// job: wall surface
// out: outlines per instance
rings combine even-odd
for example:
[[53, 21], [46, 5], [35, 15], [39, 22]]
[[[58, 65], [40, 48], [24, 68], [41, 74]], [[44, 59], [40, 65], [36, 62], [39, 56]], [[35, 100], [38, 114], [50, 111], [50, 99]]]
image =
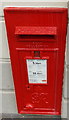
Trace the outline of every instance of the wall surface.
[[[0, 106], [0, 113], [2, 112], [3, 113], [9, 114], [14, 113], [12, 114], [17, 114], [17, 110], [16, 101], [14, 88], [13, 79], [11, 67], [9, 52], [7, 38], [5, 24], [3, 10], [4, 7], [9, 6], [25, 6], [23, 7], [28, 6], [37, 6], [42, 7], [40, 6], [50, 7], [48, 6], [55, 7], [67, 7], [67, 1], [65, 0], [62, 2], [61, 0], [60, 2], [57, 0], [57, 2], [46, 1], [47, 2], [43, 1], [37, 0], [37, 2], [27, 1], [29, 2], [18, 2], [21, 0], [17, 0], [17, 2], [13, 2], [13, 0], [2, 0], [2, 2], [0, 2], [0, 77], [1, 75], [0, 80], [0, 98], [2, 97], [2, 102], [1, 99], [0, 100], [0, 105], [1, 107], [2, 105], [2, 110]], [[67, 103], [69, 106], [69, 88], [66, 86], [69, 86], [69, 80], [68, 82], [69, 76], [69, 23], [68, 25], [67, 40], [66, 54], [65, 57], [66, 55], [65, 62], [65, 69], [64, 76], [63, 89], [62, 104], [62, 117], [66, 118], [67, 116]], [[68, 95], [67, 92], [67, 88], [68, 90]]]

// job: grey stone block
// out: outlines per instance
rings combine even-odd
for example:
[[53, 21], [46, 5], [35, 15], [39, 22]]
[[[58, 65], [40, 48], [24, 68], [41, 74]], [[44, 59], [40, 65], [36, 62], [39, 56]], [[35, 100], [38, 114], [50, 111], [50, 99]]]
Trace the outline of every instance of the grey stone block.
[[2, 113], [4, 113], [13, 114], [11, 113], [16, 114], [17, 112], [17, 108], [15, 96], [15, 93], [10, 91], [11, 92], [7, 91], [6, 92], [2, 92]]
[[69, 66], [69, 25], [68, 23], [68, 27], [67, 36], [67, 63]]
[[64, 84], [63, 87], [64, 85], [63, 90], [63, 94], [65, 99], [69, 99], [69, 69], [67, 65], [65, 65], [64, 80]]
[[61, 117], [63, 118], [67, 118], [68, 117], [67, 112], [67, 102], [69, 105], [69, 103], [66, 99], [62, 98], [62, 108]]
[[11, 66], [10, 62], [0, 62], [1, 67], [2, 65], [2, 69], [1, 68], [0, 66], [0, 72], [2, 70], [2, 78], [0, 81], [1, 82], [2, 80], [2, 85], [0, 84], [0, 89], [5, 90], [10, 90], [14, 89], [13, 80], [12, 73]]
[[7, 38], [6, 30], [5, 23], [4, 21], [0, 21], [0, 36], [1, 34], [0, 39], [0, 59], [9, 58], [10, 58], [9, 53], [8, 43]]

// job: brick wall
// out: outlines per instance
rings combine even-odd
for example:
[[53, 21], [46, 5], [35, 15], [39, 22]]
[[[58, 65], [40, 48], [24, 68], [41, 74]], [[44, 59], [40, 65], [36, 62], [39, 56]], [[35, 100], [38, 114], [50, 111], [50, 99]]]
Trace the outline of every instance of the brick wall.
[[[51, 2], [48, 0], [48, 2], [41, 2], [41, 0], [36, 0], [39, 2], [31, 2], [33, 1], [25, 2], [18, 2], [21, 0], [17, 0], [17, 2], [11, 2], [14, 0], [2, 0], [2, 2], [0, 2], [1, 7], [0, 8], [0, 75], [2, 75], [1, 79], [0, 77], [0, 99], [1, 97], [2, 94], [2, 102], [1, 99], [0, 100], [0, 105], [1, 107], [2, 105], [2, 110], [0, 106], [0, 112], [1, 114], [1, 112], [4, 113], [10, 114], [12, 113], [17, 114], [17, 109], [15, 95], [13, 80], [11, 68], [10, 59], [8, 45], [6, 33], [5, 22], [4, 20], [3, 9], [5, 6], [47, 6], [62, 7], [67, 7], [67, 2], [65, 0], [62, 2]], [[64, 78], [63, 89], [62, 104], [62, 117], [67, 117], [67, 102], [69, 106], [69, 93], [67, 95], [67, 88], [69, 92], [69, 89], [67, 86], [69, 86], [69, 80], [68, 82], [69, 76], [69, 39], [68, 41], [69, 37], [69, 24], [68, 26], [67, 41], [66, 55], [65, 62], [65, 67]]]

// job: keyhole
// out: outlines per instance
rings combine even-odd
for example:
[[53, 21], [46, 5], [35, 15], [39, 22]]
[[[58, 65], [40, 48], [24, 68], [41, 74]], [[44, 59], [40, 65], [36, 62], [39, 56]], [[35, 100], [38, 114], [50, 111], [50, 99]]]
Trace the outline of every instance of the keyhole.
[[30, 88], [31, 87], [27, 86], [27, 90], [30, 90]]
[[28, 88], [30, 88], [29, 85]]
[[40, 51], [34, 51], [34, 57], [40, 57]]

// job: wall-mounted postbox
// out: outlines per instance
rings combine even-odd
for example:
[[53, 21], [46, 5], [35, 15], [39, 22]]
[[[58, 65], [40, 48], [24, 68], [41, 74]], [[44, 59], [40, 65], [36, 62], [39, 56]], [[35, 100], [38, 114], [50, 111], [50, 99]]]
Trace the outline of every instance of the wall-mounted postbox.
[[64, 59], [65, 47], [66, 37], [67, 17], [67, 8], [26, 8], [13, 7], [9, 8], [5, 8], [4, 11], [6, 25], [9, 45], [11, 62], [13, 75], [15, 88], [16, 98], [17, 100], [18, 112], [22, 114], [36, 114], [55, 115], [60, 115], [61, 113], [61, 107], [62, 89], [62, 85], [64, 66]]

